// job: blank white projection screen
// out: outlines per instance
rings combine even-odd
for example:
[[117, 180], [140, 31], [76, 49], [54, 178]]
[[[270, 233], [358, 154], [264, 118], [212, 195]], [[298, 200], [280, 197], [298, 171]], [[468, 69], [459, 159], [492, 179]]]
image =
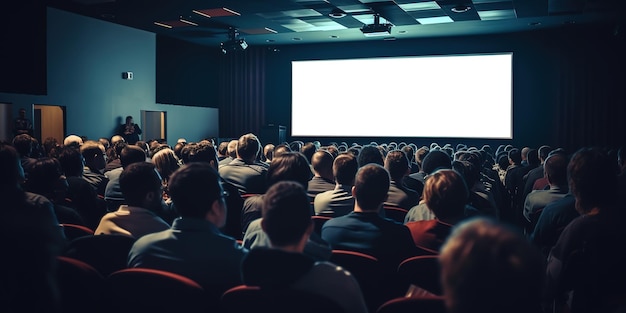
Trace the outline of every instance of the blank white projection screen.
[[512, 53], [497, 54], [403, 57], [331, 60], [292, 61], [292, 116], [291, 135], [305, 137], [413, 137], [512, 139]]

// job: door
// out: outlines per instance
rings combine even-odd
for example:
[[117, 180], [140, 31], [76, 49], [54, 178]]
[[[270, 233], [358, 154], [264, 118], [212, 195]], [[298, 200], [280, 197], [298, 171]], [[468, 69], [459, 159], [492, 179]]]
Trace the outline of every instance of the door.
[[0, 141], [11, 142], [13, 138], [12, 129], [13, 125], [12, 104], [10, 103], [6, 103], [0, 102]]
[[66, 114], [64, 106], [34, 104], [33, 107], [34, 116], [33, 120], [34, 136], [40, 143], [43, 143], [45, 139], [51, 137], [56, 139], [58, 143], [62, 144], [65, 136], [65, 130]]
[[143, 141], [147, 141], [153, 139], [158, 139], [167, 140], [166, 135], [166, 111], [150, 111], [142, 110], [141, 112], [142, 134]]

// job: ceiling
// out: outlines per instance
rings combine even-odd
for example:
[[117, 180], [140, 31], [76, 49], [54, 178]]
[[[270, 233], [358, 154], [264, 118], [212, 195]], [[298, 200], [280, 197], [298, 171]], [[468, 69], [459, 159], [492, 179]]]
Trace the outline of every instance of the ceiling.
[[[543, 28], [566, 27], [573, 24], [582, 25], [607, 22], [619, 25], [625, 21], [625, 0], [399, 0], [393, 1], [371, 0], [47, 0], [48, 6], [143, 30], [200, 44], [217, 47], [229, 38], [229, 28], [238, 30], [238, 38], [244, 38], [249, 45], [276, 45], [348, 41], [379, 40], [400, 40], [408, 38], [458, 36], [515, 32]], [[374, 23], [374, 15], [379, 15], [381, 24], [392, 24], [391, 34], [380, 37], [365, 37], [360, 29], [363, 25]], [[345, 13], [344, 17], [332, 17], [333, 13]]]

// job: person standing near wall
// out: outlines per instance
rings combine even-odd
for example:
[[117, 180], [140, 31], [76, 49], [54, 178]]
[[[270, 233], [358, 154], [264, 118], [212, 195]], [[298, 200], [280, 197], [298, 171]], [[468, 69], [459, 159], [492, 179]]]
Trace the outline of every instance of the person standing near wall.
[[22, 108], [19, 111], [19, 115], [18, 117], [14, 119], [13, 126], [13, 135], [14, 137], [21, 134], [27, 134], [31, 136], [33, 136], [33, 130], [32, 123], [30, 119], [26, 118], [26, 110]]
[[142, 131], [138, 125], [133, 123], [133, 116], [127, 116], [124, 124], [120, 125], [118, 129], [117, 134], [122, 136], [128, 144], [134, 144], [139, 141], [139, 137], [142, 133]]

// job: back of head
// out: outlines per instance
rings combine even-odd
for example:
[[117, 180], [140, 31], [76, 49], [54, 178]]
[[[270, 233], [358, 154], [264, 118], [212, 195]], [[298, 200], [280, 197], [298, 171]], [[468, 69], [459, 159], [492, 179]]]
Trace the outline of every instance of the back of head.
[[452, 162], [451, 158], [447, 153], [440, 150], [434, 150], [429, 152], [424, 158], [422, 162], [422, 169], [426, 174], [430, 174], [439, 169], [451, 169], [451, 162]]
[[369, 145], [364, 145], [360, 150], [357, 161], [358, 161], [359, 167], [363, 166], [370, 163], [378, 164], [382, 166], [384, 165], [384, 159], [383, 155], [379, 149], [375, 146]]
[[545, 160], [552, 149], [550, 146], [546, 145], [542, 145], [538, 150], [538, 156], [541, 162], [545, 161]]
[[172, 149], [167, 148], [159, 151], [153, 155], [152, 160], [157, 169], [161, 176], [163, 180], [168, 180], [171, 175], [179, 166], [179, 161]]
[[146, 161], [146, 155], [143, 149], [137, 146], [133, 145], [127, 145], [121, 150], [120, 157], [121, 164], [123, 168], [133, 163]]
[[66, 137], [65, 138], [63, 144], [65, 146], [79, 146], [83, 144], [83, 140], [80, 136], [74, 135], [70, 135]]
[[462, 176], [457, 171], [449, 169], [441, 169], [429, 175], [425, 182], [423, 193], [423, 197], [428, 207], [435, 215], [439, 219], [445, 221], [463, 216], [465, 206], [468, 201], [469, 193], [468, 188]]
[[15, 188], [20, 183], [24, 180], [24, 172], [22, 167], [20, 161], [19, 155], [15, 148], [10, 145], [4, 143], [0, 143], [0, 192], [2, 192], [2, 189], [9, 188]]
[[390, 184], [390, 178], [387, 170], [378, 164], [371, 163], [360, 167], [356, 175], [354, 186], [355, 194], [355, 199], [361, 209], [365, 211], [377, 211], [386, 199]]
[[272, 152], [273, 156], [272, 160], [277, 157], [283, 154], [288, 152], [292, 152], [291, 148], [286, 144], [280, 144], [276, 146], [275, 146]]
[[308, 142], [301, 147], [300, 151], [307, 159], [310, 163], [312, 160], [313, 154], [317, 151], [317, 147], [311, 142]]
[[538, 155], [538, 150], [536, 149], [534, 149], [530, 148], [527, 154], [527, 161], [529, 166], [531, 166], [535, 167], [540, 164], [540, 161]]
[[26, 185], [26, 189], [31, 192], [39, 194], [47, 197], [52, 195], [52, 194], [55, 189], [55, 183], [57, 183], [63, 174], [62, 171], [61, 166], [58, 160], [54, 158], [45, 157], [43, 158], [39, 158], [32, 166]]
[[15, 149], [20, 156], [21, 157], [29, 157], [32, 151], [32, 138], [30, 135], [26, 134], [21, 134], [16, 136], [12, 139], [12, 144]]
[[493, 221], [480, 218], [464, 222], [456, 227], [442, 248], [439, 258], [441, 267], [442, 283], [446, 304], [450, 313], [476, 312], [491, 313], [512, 312], [516, 313], [539, 312], [544, 270], [543, 257], [523, 236]]
[[353, 185], [358, 168], [358, 163], [356, 158], [352, 155], [348, 153], [344, 153], [339, 155], [335, 159], [333, 163], [333, 173], [335, 180], [338, 184], [347, 185]]
[[215, 148], [208, 142], [203, 141], [199, 143], [192, 146], [193, 148], [189, 151], [187, 163], [194, 162], [202, 162], [209, 163], [212, 161], [214, 162], [214, 166], [217, 166], [217, 154]]
[[299, 152], [288, 152], [275, 157], [270, 164], [267, 174], [268, 187], [278, 182], [287, 180], [299, 182], [304, 187], [308, 186], [308, 182], [312, 175], [309, 163], [304, 156]]
[[85, 164], [91, 168], [97, 170], [103, 169], [106, 166], [104, 158], [105, 154], [105, 149], [103, 145], [97, 141], [89, 140], [84, 142], [84, 143], [80, 148], [80, 152], [85, 160]]
[[228, 142], [227, 149], [227, 154], [229, 157], [236, 158], [237, 156], [237, 148], [238, 140], [232, 140]]
[[225, 141], [223, 141], [219, 143], [217, 150], [218, 153], [223, 156], [227, 156], [228, 154], [228, 146], [229, 142]]
[[83, 172], [83, 158], [78, 146], [69, 145], [71, 146], [64, 146], [61, 151], [59, 155], [59, 160], [64, 173], [68, 177], [73, 177], [82, 176]]
[[569, 160], [565, 154], [559, 153], [548, 156], [544, 164], [544, 170], [545, 174], [548, 178], [550, 184], [558, 186], [567, 187], [567, 168]]
[[133, 163], [124, 168], [120, 176], [119, 181], [121, 190], [127, 203], [132, 206], [141, 206], [145, 196], [150, 192], [159, 192], [162, 185], [161, 182], [161, 178], [156, 171], [154, 164], [145, 161]]
[[221, 179], [216, 170], [207, 163], [199, 162], [195, 162], [183, 166], [179, 169], [171, 176], [168, 187], [170, 196], [177, 210], [182, 217], [198, 218], [204, 219], [206, 215], [211, 209], [213, 202], [220, 199], [223, 195], [223, 189], [220, 183]]
[[610, 207], [614, 200], [617, 193], [617, 175], [615, 169], [615, 160], [611, 159], [608, 154], [598, 148], [582, 148], [573, 155], [568, 166], [568, 177], [570, 190], [576, 199], [576, 208], [581, 214], [586, 213], [596, 207], [604, 209]]
[[512, 149], [508, 151], [508, 157], [510, 161], [513, 164], [519, 165], [521, 163], [522, 159], [521, 152], [520, 150], [516, 148], [512, 148]]
[[266, 144], [263, 149], [263, 155], [265, 159], [265, 161], [270, 162], [273, 158], [275, 146], [274, 144], [268, 143], [270, 144]]
[[394, 181], [400, 183], [403, 177], [409, 173], [410, 166], [409, 161], [404, 151], [400, 150], [391, 150], [387, 155], [384, 162], [384, 166], [387, 170]]
[[333, 156], [327, 151], [323, 150], [319, 150], [314, 153], [311, 159], [311, 165], [314, 171], [318, 173], [332, 173], [332, 169], [334, 160]]
[[284, 246], [298, 243], [309, 227], [311, 223], [310, 201], [306, 193], [305, 189], [300, 183], [292, 181], [283, 181], [275, 184], [270, 187], [264, 196], [262, 209], [263, 217], [263, 229], [267, 234], [273, 246]]
[[260, 143], [258, 139], [254, 134], [249, 133], [240, 137], [237, 144], [236, 152], [238, 157], [246, 161], [254, 161], [259, 153], [260, 151]]

